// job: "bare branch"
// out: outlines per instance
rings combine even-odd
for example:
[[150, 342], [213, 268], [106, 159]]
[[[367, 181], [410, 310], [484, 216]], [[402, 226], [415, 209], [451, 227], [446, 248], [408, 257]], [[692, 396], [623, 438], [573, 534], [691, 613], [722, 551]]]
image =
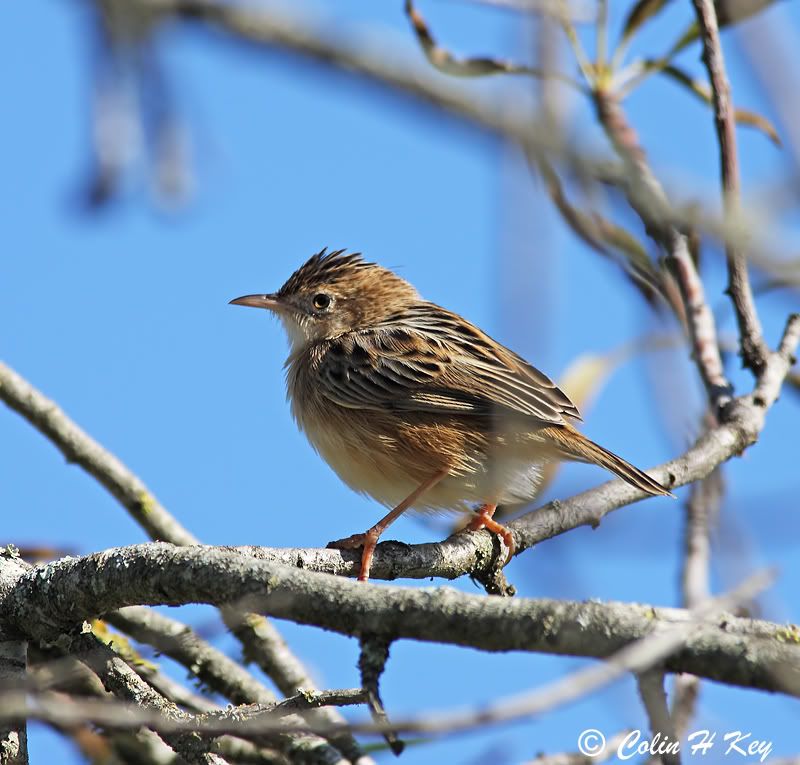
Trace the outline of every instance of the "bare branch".
[[[162, 712], [149, 703], [126, 703], [113, 698], [107, 699], [90, 698], [43, 691], [26, 694], [16, 691], [0, 691], [0, 719], [5, 720], [25, 716], [31, 719], [39, 719], [64, 727], [87, 723], [100, 725], [111, 730], [133, 730], [146, 726], [161, 734], [175, 739], [219, 736], [227, 734], [258, 738], [278, 732], [312, 732], [296, 713], [328, 705], [348, 706], [366, 703], [363, 689], [343, 689], [301, 694], [273, 705], [245, 705], [201, 714]], [[330, 725], [322, 724], [319, 729], [328, 735], [333, 730]], [[298, 750], [293, 755], [307, 759], [309, 753]], [[331, 759], [317, 758], [316, 761], [329, 763]], [[209, 742], [209, 748], [219, 748], [215, 742]], [[188, 737], [180, 734], [196, 734]]]
[[[25, 686], [27, 668], [27, 641], [16, 634], [9, 634], [0, 621], [0, 688], [18, 688]], [[27, 729], [25, 717], [16, 720], [0, 719], [0, 765], [28, 765], [27, 736]], [[10, 547], [0, 553], [2, 561], [0, 565], [0, 599], [13, 587], [17, 574], [27, 568], [19, 558], [16, 549]]]
[[362, 635], [360, 639], [360, 647], [359, 668], [361, 676], [361, 682], [366, 694], [368, 704], [373, 720], [384, 728], [384, 737], [392, 752], [398, 756], [403, 752], [405, 745], [391, 728], [380, 694], [379, 687], [380, 679], [388, 659], [391, 642], [385, 638], [374, 635]]
[[[136, 476], [112, 454], [91, 438], [55, 404], [10, 368], [0, 361], [0, 399], [24, 417], [52, 442], [69, 459], [82, 467], [116, 497], [153, 539], [162, 540], [178, 545], [198, 545], [198, 540], [175, 519]], [[314, 685], [302, 664], [289, 648], [276, 629], [261, 616], [242, 613], [232, 608], [221, 608], [223, 619], [242, 642], [246, 652], [272, 677], [285, 695], [293, 695], [300, 686], [313, 690]], [[368, 762], [354, 740], [345, 736], [342, 742], [351, 760]], [[327, 710], [321, 715], [334, 721], [342, 721], [335, 710]]]
[[[108, 691], [158, 716], [175, 721], [185, 721], [191, 719], [191, 715], [181, 710], [174, 704], [159, 694], [136, 674], [114, 651], [90, 634], [84, 634], [73, 640], [71, 652], [98, 675]], [[200, 765], [225, 765], [226, 760], [212, 752], [208, 741], [196, 736], [177, 733], [173, 734], [165, 733], [163, 737], [168, 744], [188, 762]]]
[[[710, 527], [718, 512], [724, 490], [722, 472], [718, 468], [704, 479], [693, 484], [686, 506], [684, 538], [684, 560], [681, 574], [681, 581], [684, 607], [693, 608], [711, 597], [710, 576]], [[700, 688], [699, 679], [693, 675], [683, 674], [675, 679], [671, 714], [676, 736], [683, 736], [694, 713]]]
[[[349, 635], [375, 634], [386, 637], [441, 642], [493, 651], [519, 650], [605, 658], [653, 630], [691, 618], [687, 611], [621, 604], [577, 603], [544, 600], [491, 598], [443, 589], [417, 590], [363, 583], [259, 561], [215, 548], [178, 548], [162, 543], [147, 543], [54, 562], [24, 573], [0, 603], [4, 623], [39, 641], [51, 640], [87, 618], [132, 604], [169, 605], [197, 602], [218, 605], [238, 597], [244, 608]], [[692, 673], [736, 685], [800, 694], [800, 644], [779, 638], [787, 629], [767, 622], [725, 616], [723, 629], [715, 622], [703, 622], [682, 650], [666, 662], [666, 670]], [[742, 644], [747, 644], [747, 662], [742, 661]]]
[[625, 165], [628, 184], [626, 191], [629, 202], [644, 223], [649, 235], [659, 244], [666, 254], [667, 262], [678, 283], [686, 308], [686, 321], [697, 367], [715, 412], [729, 401], [732, 394], [732, 387], [725, 375], [718, 344], [714, 318], [705, 298], [703, 286], [690, 253], [687, 237], [675, 224], [669, 210], [670, 205], [664, 190], [649, 166], [634, 130], [628, 122], [617, 97], [613, 93], [600, 89], [594, 94], [598, 117], [616, 151]]
[[[726, 214], [736, 217], [740, 208], [740, 192], [739, 167], [736, 143], [736, 132], [735, 115], [731, 100], [731, 90], [725, 68], [715, 7], [713, 0], [692, 0], [696, 11], [703, 47], [703, 59], [707, 68], [712, 91], [712, 99], [719, 142], [722, 183]], [[734, 305], [740, 336], [741, 355], [744, 365], [758, 375], [765, 364], [768, 352], [750, 286], [746, 262], [741, 247], [728, 242], [726, 248], [729, 277], [728, 290]]]
[[665, 765], [680, 765], [681, 760], [679, 747], [680, 743], [668, 708], [664, 684], [665, 677], [663, 672], [655, 669], [649, 669], [636, 675], [639, 692], [647, 714], [653, 739], [658, 739], [663, 748], [664, 752], [658, 759]]
[[[703, 620], [732, 607], [742, 600], [751, 598], [768, 584], [771, 578], [767, 573], [752, 577], [733, 592], [705, 603], [688, 613], [685, 620], [665, 625], [658, 625], [639, 638], [615, 651], [606, 661], [575, 673], [528, 694], [474, 710], [434, 715], [429, 713], [399, 722], [396, 727], [407, 732], [448, 733], [538, 715], [593, 691], [629, 672], [643, 673], [666, 659], [677, 650], [683, 648], [703, 627]], [[265, 710], [260, 707], [254, 709], [238, 708], [228, 714], [179, 719], [173, 717], [149, 722], [156, 729], [165, 733], [192, 730], [208, 735], [228, 731], [243, 735], [275, 729], [274, 708]], [[390, 732], [394, 726], [382, 718], [371, 724], [351, 724], [350, 730]], [[363, 702], [366, 698], [363, 691], [331, 692], [337, 703]], [[117, 714], [117, 725], [136, 723], [139, 718], [125, 720]], [[328, 725], [312, 729], [323, 734], [330, 731]], [[376, 663], [382, 664], [383, 650]], [[84, 710], [85, 715], [93, 710]]]
[[190, 627], [150, 609], [134, 606], [109, 613], [103, 618], [138, 641], [151, 645], [159, 651], [184, 665], [205, 684], [214, 691], [221, 694], [236, 704], [259, 703], [274, 703], [276, 699], [274, 694], [259, 682], [239, 664], [198, 636]]
[[152, 539], [166, 541], [181, 545], [197, 544], [198, 540], [165, 509], [139, 478], [130, 471], [122, 462], [93, 439], [66, 415], [55, 402], [51, 401], [10, 368], [0, 361], [0, 399], [26, 419], [57, 447], [70, 463], [76, 463], [92, 476], [116, 498]]

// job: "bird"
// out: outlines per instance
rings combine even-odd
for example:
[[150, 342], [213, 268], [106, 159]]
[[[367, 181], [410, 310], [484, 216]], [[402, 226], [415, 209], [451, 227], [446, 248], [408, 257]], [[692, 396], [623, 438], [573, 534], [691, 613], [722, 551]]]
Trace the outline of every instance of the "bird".
[[392, 509], [368, 531], [329, 543], [328, 548], [363, 549], [358, 580], [367, 581], [375, 548], [382, 533], [406, 510], [472, 512], [468, 530], [486, 529], [504, 540], [507, 564], [516, 551], [512, 532], [492, 517], [498, 505], [521, 505], [535, 498], [543, 465], [557, 459], [601, 465], [647, 495], [672, 495], [666, 487], [617, 455], [588, 439], [572, 425], [582, 419], [576, 405], [550, 378], [463, 317], [421, 297], [408, 281], [356, 252], [320, 250], [292, 274], [276, 293], [243, 295], [230, 304], [266, 309], [279, 317], [287, 333], [290, 349], [285, 365], [287, 396], [294, 419], [313, 447], [348, 487]]

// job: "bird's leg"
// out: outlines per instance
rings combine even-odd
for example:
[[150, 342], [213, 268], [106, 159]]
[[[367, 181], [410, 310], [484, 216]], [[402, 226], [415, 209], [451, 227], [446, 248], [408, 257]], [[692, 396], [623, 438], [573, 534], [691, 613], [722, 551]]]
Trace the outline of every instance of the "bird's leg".
[[502, 538], [508, 550], [506, 565], [512, 558], [515, 551], [515, 545], [512, 532], [507, 528], [496, 521], [492, 517], [497, 508], [497, 504], [483, 504], [476, 512], [475, 516], [466, 527], [469, 531], [477, 531], [484, 528]]
[[363, 550], [360, 571], [357, 581], [368, 581], [370, 565], [377, 542], [382, 533], [404, 512], [416, 502], [422, 494], [432, 488], [449, 474], [449, 468], [445, 468], [432, 476], [422, 484], [378, 522], [364, 533], [351, 535], [347, 538], [328, 543], [328, 548], [341, 549], [355, 549], [363, 546]]

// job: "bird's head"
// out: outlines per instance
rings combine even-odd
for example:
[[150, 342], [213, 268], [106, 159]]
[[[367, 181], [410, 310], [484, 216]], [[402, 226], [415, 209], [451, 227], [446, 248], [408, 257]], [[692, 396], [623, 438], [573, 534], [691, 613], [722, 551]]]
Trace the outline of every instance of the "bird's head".
[[343, 249], [328, 253], [324, 249], [312, 257], [292, 275], [276, 293], [247, 295], [231, 300], [231, 304], [268, 309], [278, 315], [287, 331], [294, 352], [316, 341], [336, 338], [347, 332], [373, 327], [390, 318], [393, 313], [420, 299], [414, 287], [392, 272], [374, 263], [364, 261], [359, 253], [346, 253]]

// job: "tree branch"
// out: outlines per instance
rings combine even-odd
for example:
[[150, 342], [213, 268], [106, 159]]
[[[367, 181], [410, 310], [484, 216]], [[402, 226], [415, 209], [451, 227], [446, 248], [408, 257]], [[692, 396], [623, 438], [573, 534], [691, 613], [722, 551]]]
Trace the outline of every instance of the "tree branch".
[[139, 642], [148, 644], [186, 667], [203, 683], [215, 692], [224, 696], [237, 705], [253, 703], [276, 703], [276, 697], [271, 691], [255, 679], [247, 670], [201, 638], [188, 626], [153, 610], [138, 606], [133, 606], [106, 614], [104, 619]]
[[[704, 479], [693, 484], [685, 509], [684, 558], [681, 574], [682, 599], [684, 607], [693, 608], [711, 597], [710, 576], [710, 537], [711, 525], [718, 513], [724, 491], [722, 471], [717, 469]], [[700, 688], [698, 677], [683, 673], [675, 679], [671, 716], [675, 732], [679, 737], [683, 736], [694, 713]]]
[[[703, 57], [709, 76], [720, 154], [721, 175], [725, 208], [727, 216], [738, 217], [740, 206], [740, 192], [739, 169], [736, 141], [736, 128], [729, 81], [726, 73], [715, 7], [713, 0], [692, 0], [695, 8], [703, 46]], [[758, 375], [765, 364], [768, 353], [750, 285], [746, 262], [741, 245], [736, 246], [730, 241], [726, 244], [729, 278], [728, 290], [733, 302], [739, 328], [742, 363]]]
[[[177, 545], [198, 545], [198, 540], [163, 507], [140, 479], [136, 476], [114, 455], [89, 436], [55, 404], [9, 367], [0, 362], [0, 399], [31, 423], [71, 461], [76, 463], [101, 483], [129, 512], [153, 539], [167, 541]], [[243, 643], [245, 652], [261, 666], [287, 696], [294, 694], [299, 687], [315, 689], [314, 684], [301, 662], [291, 651], [276, 629], [262, 617], [225, 607], [221, 612], [225, 623]], [[342, 741], [352, 762], [370, 763], [353, 739], [346, 736]], [[326, 709], [319, 713], [335, 722], [343, 720], [336, 711]]]
[[[677, 458], [649, 471], [661, 484], [674, 488], [705, 478], [720, 465], [756, 442], [766, 422], [766, 413], [777, 398], [786, 375], [793, 363], [793, 355], [800, 340], [800, 315], [794, 314], [789, 319], [778, 351], [771, 354], [754, 393], [734, 399], [720, 414], [721, 423], [705, 432], [690, 449]], [[459, 533], [442, 542], [408, 546], [393, 542], [385, 542], [377, 546], [371, 569], [371, 578], [381, 579], [442, 577], [450, 580], [466, 574], [477, 576], [491, 569], [498, 552], [492, 534], [483, 531]], [[517, 554], [541, 542], [581, 526], [596, 527], [606, 514], [642, 499], [642, 493], [620, 480], [614, 480], [565, 500], [555, 500], [524, 515], [506, 525], [514, 535]], [[245, 546], [231, 549], [262, 560], [327, 573], [349, 576], [357, 576], [360, 554], [356, 551], [291, 548], [283, 549]]]
[[[580, 603], [545, 600], [489, 598], [446, 590], [416, 590], [367, 584], [251, 559], [242, 555], [213, 548], [179, 548], [162, 543], [148, 543], [62, 560], [23, 573], [0, 602], [4, 625], [38, 641], [52, 640], [89, 618], [132, 604], [173, 605], [196, 602], [218, 605], [238, 598], [246, 609], [354, 636], [371, 633], [391, 639], [403, 638], [473, 647], [492, 652], [518, 650], [604, 658], [655, 629], [686, 621], [690, 614], [685, 610], [613, 603]], [[666, 670], [688, 672], [730, 684], [800, 694], [800, 644], [793, 629], [766, 622], [725, 616], [722, 620], [702, 622], [681, 650], [667, 661]]]
[[[0, 621], [0, 688], [23, 688], [26, 682], [27, 666], [27, 641], [16, 634], [8, 634], [2, 621]], [[0, 765], [28, 765], [27, 736], [26, 719], [23, 717], [15, 721], [0, 720]], [[25, 570], [26, 566], [19, 558], [16, 549], [11, 546], [0, 552], [0, 600], [14, 587], [19, 573]]]
[[714, 318], [705, 298], [703, 285], [691, 256], [687, 238], [674, 221], [667, 196], [650, 167], [633, 128], [628, 122], [616, 95], [604, 89], [598, 89], [594, 95], [598, 118], [615, 150], [624, 163], [627, 184], [624, 189], [630, 204], [642, 220], [649, 235], [665, 252], [668, 265], [679, 286], [686, 308], [686, 321], [694, 358], [714, 412], [725, 405], [730, 399], [733, 389], [725, 374], [719, 349]]
[[[181, 710], [173, 703], [159, 694], [143, 680], [110, 648], [102, 643], [93, 635], [87, 633], [79, 636], [72, 641], [69, 651], [83, 662], [98, 675], [108, 691], [118, 697], [131, 702], [155, 715], [177, 722], [191, 720], [191, 714]], [[212, 752], [209, 740], [194, 735], [182, 733], [166, 733], [161, 737], [188, 762], [200, 765], [226, 765], [227, 761]]]
[[180, 545], [196, 544], [198, 540], [165, 509], [139, 478], [116, 457], [94, 440], [63, 412], [56, 403], [46, 397], [8, 366], [0, 362], [0, 399], [22, 416], [58, 448], [69, 463], [78, 464], [112, 494], [152, 539], [171, 542]]
[[[752, 577], [732, 592], [704, 603], [686, 614], [687, 618], [682, 621], [656, 627], [643, 636], [624, 646], [608, 657], [608, 661], [591, 666], [529, 693], [466, 712], [422, 715], [396, 724], [400, 730], [419, 733], [447, 733], [539, 715], [600, 688], [629, 671], [643, 673], [657, 666], [683, 646], [702, 625], [702, 621], [754, 596], [769, 583], [771, 577], [765, 573]], [[239, 707], [227, 713], [199, 716], [193, 719], [148, 719], [148, 724], [165, 734], [192, 731], [200, 734], [213, 735], [229, 731], [244, 737], [275, 730], [274, 707], [265, 710], [260, 707], [253, 709]], [[358, 723], [347, 725], [352, 731], [389, 733], [394, 726], [382, 718], [370, 724]], [[123, 707], [116, 716], [117, 724], [136, 724], [144, 713], [140, 708], [132, 711]], [[364, 701], [370, 692], [358, 691], [330, 692], [336, 698], [342, 697], [345, 703]], [[324, 734], [331, 732], [330, 723], [312, 729]], [[377, 664], [382, 664], [386, 652], [380, 649]], [[14, 702], [12, 698], [3, 700], [5, 709]], [[83, 715], [93, 714], [93, 709], [84, 707]], [[110, 714], [106, 706], [102, 714]]]
[[[668, 707], [664, 685], [664, 672], [656, 669], [650, 669], [636, 675], [639, 693], [647, 714], [653, 739], [657, 739], [667, 747], [671, 744], [679, 744], [679, 739], [676, 734], [674, 724]], [[679, 749], [675, 752], [666, 752], [655, 759], [666, 765], [680, 765], [681, 761]]]

